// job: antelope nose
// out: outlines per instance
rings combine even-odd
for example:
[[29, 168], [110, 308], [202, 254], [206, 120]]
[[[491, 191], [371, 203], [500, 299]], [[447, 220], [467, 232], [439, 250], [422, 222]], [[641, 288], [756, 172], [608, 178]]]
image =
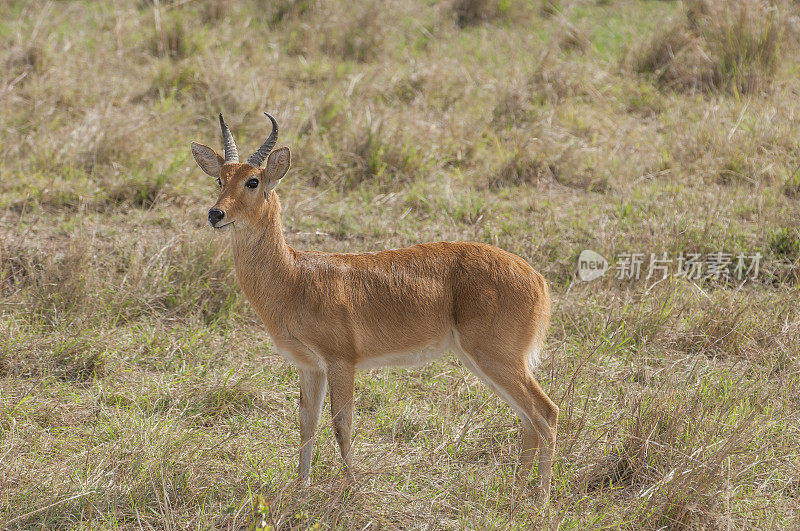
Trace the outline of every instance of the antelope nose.
[[208, 214], [208, 220], [212, 227], [214, 226], [224, 218], [225, 214], [221, 209], [212, 208]]

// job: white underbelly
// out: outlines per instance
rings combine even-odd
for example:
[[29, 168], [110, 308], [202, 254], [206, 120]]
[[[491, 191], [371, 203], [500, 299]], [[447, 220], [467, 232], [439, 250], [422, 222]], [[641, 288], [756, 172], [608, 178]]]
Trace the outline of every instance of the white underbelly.
[[422, 365], [439, 358], [452, 349], [452, 334], [448, 333], [440, 340], [427, 345], [419, 349], [403, 351], [397, 351], [369, 357], [362, 358], [356, 365], [356, 369], [370, 369], [380, 367], [410, 367]]
[[308, 369], [320, 369], [325, 370], [326, 365], [323, 359], [315, 353], [307, 349], [302, 349], [298, 348], [294, 349], [281, 348], [277, 348], [276, 351], [284, 360], [299, 368]]

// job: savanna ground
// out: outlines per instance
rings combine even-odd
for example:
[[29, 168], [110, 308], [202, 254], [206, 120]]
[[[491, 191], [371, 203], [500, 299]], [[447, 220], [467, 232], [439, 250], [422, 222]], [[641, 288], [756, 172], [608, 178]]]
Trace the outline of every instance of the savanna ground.
[[[787, 2], [457, 0], [452, 2], [354, 0], [46, 2], [35, 0], [0, 4], [0, 525], [7, 528], [243, 528], [260, 519], [278, 529], [327, 528], [795, 528], [800, 526], [800, 311], [797, 304], [800, 200], [800, 17], [799, 4]], [[269, 130], [262, 111], [275, 114], [295, 163], [280, 187], [288, 243], [297, 247], [336, 251], [378, 250], [432, 240], [476, 240], [495, 244], [527, 258], [551, 283], [555, 311], [539, 380], [562, 410], [552, 496], [547, 507], [534, 503], [530, 486], [512, 482], [520, 426], [512, 411], [451, 357], [421, 368], [372, 370], [357, 377], [355, 451], [358, 485], [345, 487], [327, 413], [318, 433], [310, 488], [296, 487], [298, 387], [295, 371], [278, 357], [235, 282], [225, 234], [213, 234], [205, 220], [217, 187], [191, 160], [188, 145], [193, 139], [219, 148], [218, 112], [223, 110], [243, 152], [255, 150]], [[613, 257], [626, 253], [718, 253], [764, 255], [757, 279], [615, 279]], [[577, 257], [586, 248], [612, 259], [612, 270], [593, 283], [577, 280]]]

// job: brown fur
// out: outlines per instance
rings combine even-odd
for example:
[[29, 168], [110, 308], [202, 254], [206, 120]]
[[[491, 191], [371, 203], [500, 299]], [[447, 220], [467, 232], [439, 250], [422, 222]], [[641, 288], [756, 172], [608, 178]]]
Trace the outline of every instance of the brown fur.
[[[301, 388], [301, 430], [300, 479], [308, 480], [312, 439], [320, 415], [326, 384], [329, 388], [335, 433], [349, 478], [354, 376], [357, 366], [368, 366], [383, 356], [386, 363], [399, 364], [426, 349], [452, 348], [463, 362], [513, 407], [522, 420], [524, 432], [520, 473], [528, 473], [538, 450], [540, 493], [548, 496], [558, 410], [536, 381], [529, 368], [529, 351], [541, 348], [549, 322], [551, 304], [545, 279], [520, 257], [490, 245], [467, 242], [439, 242], [380, 252], [347, 254], [295, 250], [284, 242], [278, 196], [272, 189], [288, 170], [290, 157], [287, 147], [271, 153], [265, 169], [225, 162], [208, 147], [193, 144], [194, 157], [209, 175], [217, 171], [223, 187], [215, 207], [225, 213], [224, 223], [235, 220], [232, 242], [237, 278], [281, 354], [299, 368]], [[247, 189], [243, 183], [254, 177], [262, 180], [256, 190]]]

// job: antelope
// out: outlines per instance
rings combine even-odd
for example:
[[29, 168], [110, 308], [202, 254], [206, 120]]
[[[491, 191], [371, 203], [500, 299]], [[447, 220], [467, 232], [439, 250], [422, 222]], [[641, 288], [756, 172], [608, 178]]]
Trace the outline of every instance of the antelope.
[[278, 354], [297, 368], [300, 386], [299, 422], [300, 428], [299, 481], [305, 485], [310, 478], [313, 437], [321, 416], [325, 394], [329, 390], [332, 422], [347, 481], [353, 482], [351, 447], [355, 370], [384, 366], [410, 366], [428, 362], [450, 351], [514, 410], [522, 423], [522, 441], [516, 475], [524, 480], [531, 471], [538, 452], [536, 495], [548, 499], [559, 410], [533, 376], [549, 325], [551, 303], [546, 279], [520, 257], [492, 245], [470, 242], [437, 242], [378, 252], [336, 253], [296, 250], [287, 244], [283, 235], [280, 203], [275, 188], [290, 168], [290, 151], [286, 146], [272, 151], [278, 139], [278, 123], [266, 112], [273, 129], [264, 144], [244, 163], [240, 163], [234, 138], [220, 113], [219, 118], [224, 149], [224, 158], [210, 147], [193, 142], [190, 150], [203, 172], [216, 179], [220, 189], [218, 199], [208, 213], [208, 221], [215, 230], [229, 229], [236, 276], [240, 285], [270, 335]]

